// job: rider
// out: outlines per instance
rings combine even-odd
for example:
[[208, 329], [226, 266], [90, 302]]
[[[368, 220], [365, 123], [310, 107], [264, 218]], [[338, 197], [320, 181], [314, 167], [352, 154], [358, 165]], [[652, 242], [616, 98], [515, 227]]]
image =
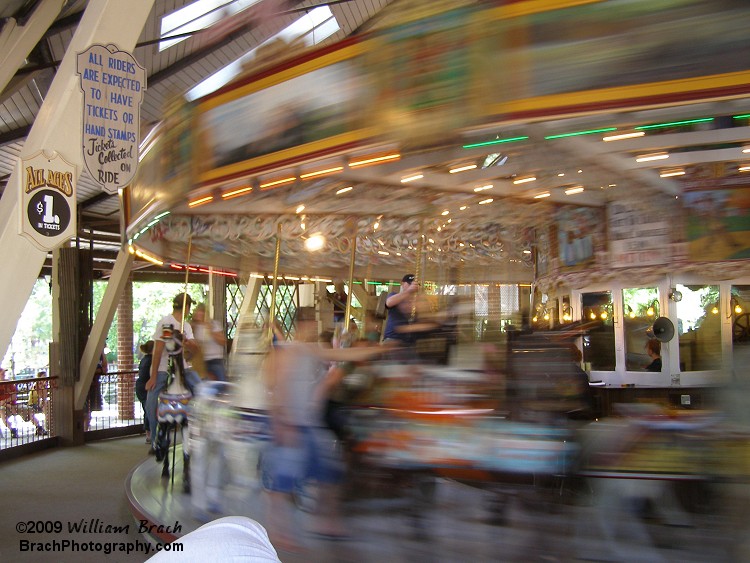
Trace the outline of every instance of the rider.
[[[191, 297], [183, 292], [175, 296], [172, 303], [173, 307], [172, 312], [161, 319], [157, 325], [153, 337], [154, 345], [150, 379], [145, 385], [148, 392], [146, 403], [146, 414], [152, 435], [157, 427], [157, 410], [159, 393], [168, 385], [168, 354], [164, 354], [166, 341], [165, 334], [173, 331], [181, 331], [183, 338], [183, 349], [195, 349], [196, 345], [191, 325], [185, 319], [188, 314], [193, 301]], [[195, 393], [195, 388], [200, 382], [200, 377], [195, 371], [186, 369], [184, 373], [185, 383], [191, 392]], [[152, 440], [152, 449], [156, 441]]]

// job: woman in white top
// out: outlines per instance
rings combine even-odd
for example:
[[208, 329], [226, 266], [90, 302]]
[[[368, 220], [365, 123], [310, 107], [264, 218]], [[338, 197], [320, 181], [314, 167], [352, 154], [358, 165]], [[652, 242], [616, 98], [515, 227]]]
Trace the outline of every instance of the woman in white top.
[[207, 318], [205, 304], [202, 303], [197, 305], [193, 313], [192, 320], [193, 331], [196, 339], [200, 344], [206, 369], [213, 379], [220, 381], [226, 381], [226, 373], [224, 361], [224, 352], [226, 345], [226, 338], [220, 327], [218, 322], [212, 320]]

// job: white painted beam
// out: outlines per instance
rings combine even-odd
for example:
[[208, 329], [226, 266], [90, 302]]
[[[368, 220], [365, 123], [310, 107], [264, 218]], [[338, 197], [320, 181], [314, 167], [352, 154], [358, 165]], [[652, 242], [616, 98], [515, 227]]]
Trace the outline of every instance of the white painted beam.
[[[61, 63], [45, 100], [20, 154], [29, 156], [42, 149], [55, 150], [76, 166], [78, 176], [83, 168], [82, 147], [82, 98], [77, 71], [77, 53], [84, 51], [92, 44], [116, 44], [121, 50], [132, 51], [155, 0], [143, 0], [136, 2], [126, 2], [122, 0], [91, 0]], [[21, 175], [20, 165], [17, 165], [0, 200], [0, 263], [4, 264], [8, 273], [0, 279], [0, 308], [3, 312], [4, 322], [0, 324], [0, 351], [5, 353], [46, 256], [46, 251], [40, 250], [18, 234], [20, 213], [19, 202]]]
[[13, 18], [8, 21], [0, 33], [0, 91], [3, 91], [33, 49], [38, 43], [60, 13], [65, 0], [42, 0], [24, 26], [20, 26]]

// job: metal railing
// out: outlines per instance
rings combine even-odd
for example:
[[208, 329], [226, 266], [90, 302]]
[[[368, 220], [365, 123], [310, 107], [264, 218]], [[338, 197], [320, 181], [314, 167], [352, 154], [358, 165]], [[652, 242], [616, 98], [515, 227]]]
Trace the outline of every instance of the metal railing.
[[[59, 384], [57, 376], [44, 378], [18, 379], [0, 381], [0, 450], [22, 446], [57, 436], [55, 427], [54, 402], [53, 398]], [[139, 431], [144, 419], [143, 409], [135, 393], [135, 384], [137, 377], [137, 370], [113, 371], [98, 377], [98, 389], [101, 400], [94, 403], [87, 401], [85, 407], [85, 430], [89, 432], [114, 429], [120, 432], [131, 429]]]
[[52, 396], [58, 384], [57, 377], [45, 377], [41, 378], [8, 380], [0, 381], [0, 449], [10, 448], [38, 441], [55, 435]]
[[114, 428], [124, 428], [143, 424], [144, 415], [142, 406], [135, 393], [135, 384], [138, 373], [136, 369], [110, 372], [99, 376], [99, 388], [101, 399], [101, 405], [94, 405], [93, 411], [88, 401], [86, 406], [88, 415], [88, 431], [102, 430]]

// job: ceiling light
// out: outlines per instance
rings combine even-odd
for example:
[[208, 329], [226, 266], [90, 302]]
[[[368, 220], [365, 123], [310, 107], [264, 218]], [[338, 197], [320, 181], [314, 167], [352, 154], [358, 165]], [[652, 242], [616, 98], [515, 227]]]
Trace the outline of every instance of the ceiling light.
[[163, 261], [151, 256], [144, 253], [139, 250], [135, 249], [135, 255], [145, 260], [160, 266], [164, 265]]
[[714, 120], [714, 118], [702, 118], [698, 119], [694, 119], [662, 123], [640, 126], [635, 127], [634, 129], [639, 130], [645, 130], [661, 128], [667, 128], [681, 126], [691, 125], [697, 123], [710, 122]]
[[488, 185], [481, 186], [474, 188], [473, 192], [479, 192], [490, 189], [494, 186], [491, 184], [486, 184]]
[[463, 206], [462, 206], [458, 209], [462, 211], [468, 208], [469, 207], [465, 205]]
[[666, 159], [669, 157], [669, 154], [665, 152], [656, 153], [643, 155], [636, 157], [636, 162], [645, 162]]
[[488, 204], [494, 201], [493, 198], [490, 198], [483, 200], [479, 202], [479, 206], [480, 205]]
[[469, 164], [471, 165], [466, 165], [462, 166], [452, 169], [449, 170], [449, 173], [452, 174], [461, 172], [474, 169], [477, 168], [477, 164]]
[[379, 164], [400, 159], [400, 153], [391, 153], [393, 154], [379, 155], [374, 155], [362, 157], [349, 163], [350, 168], [360, 167], [372, 165]]
[[376, 252], [381, 255], [388, 256], [391, 254], [389, 252], [380, 250]]
[[683, 175], [685, 175], [685, 173], [684, 169], [680, 168], [677, 168], [673, 169], [666, 169], [661, 171], [659, 176], [663, 178]]
[[306, 173], [300, 175], [300, 179], [307, 179], [320, 176], [334, 173], [339, 172], [343, 170], [343, 166], [338, 166], [330, 168], [315, 171]]
[[581, 186], [575, 186], [565, 189], [565, 194], [567, 195], [571, 195], [583, 192], [585, 187]]
[[450, 213], [449, 210], [445, 210], [440, 214], [444, 216], [449, 214]]
[[750, 171], [750, 165], [746, 165], [744, 166], [740, 166], [738, 169], [738, 171], [743, 172]]
[[247, 186], [229, 191], [222, 194], [222, 199], [229, 199], [243, 195], [252, 191], [252, 186]]
[[261, 183], [259, 186], [260, 189], [265, 189], [278, 186], [296, 181], [296, 176], [291, 176], [293, 177], [288, 177], [270, 181], [269, 182]]
[[602, 140], [606, 142], [621, 140], [640, 137], [645, 136], [645, 131], [633, 131], [632, 132], [628, 132], [604, 136]]
[[565, 175], [565, 173], [561, 173], [563, 172], [559, 173], [556, 175], [559, 177], [564, 177]]
[[750, 146], [744, 146], [742, 150], [743, 153], [750, 153]]
[[302, 212], [305, 208], [305, 206], [306, 205], [302, 204], [297, 207], [295, 212], [298, 214]]
[[412, 175], [402, 178], [401, 181], [402, 183], [406, 183], [414, 181], [420, 179], [424, 177], [423, 174], [419, 173], [417, 174]]
[[514, 184], [519, 184], [531, 182], [536, 180], [537, 178], [534, 176], [528, 176], [530, 177], [520, 178], [513, 181]]
[[562, 138], [586, 135], [614, 131], [617, 129], [614, 127], [608, 127], [610, 128], [605, 128], [589, 130], [567, 133], [544, 136], [545, 140], [548, 140]]
[[528, 136], [521, 136], [517, 137], [503, 139], [497, 139], [490, 141], [471, 144], [463, 145], [462, 148], [467, 149], [506, 143], [519, 141], [528, 139]]
[[205, 204], [213, 200], [213, 196], [208, 195], [210, 196], [205, 196], [201, 198], [188, 202], [188, 207], [197, 207], [197, 206]]
[[535, 199], [540, 199], [552, 196], [550, 192], [544, 192], [534, 196]]
[[345, 187], [340, 189], [336, 191], [336, 195], [339, 195], [347, 192], [352, 190], [354, 188], [351, 186], [347, 187]]
[[313, 252], [322, 249], [325, 244], [325, 237], [320, 233], [315, 233], [306, 239], [304, 243], [306, 250]]

